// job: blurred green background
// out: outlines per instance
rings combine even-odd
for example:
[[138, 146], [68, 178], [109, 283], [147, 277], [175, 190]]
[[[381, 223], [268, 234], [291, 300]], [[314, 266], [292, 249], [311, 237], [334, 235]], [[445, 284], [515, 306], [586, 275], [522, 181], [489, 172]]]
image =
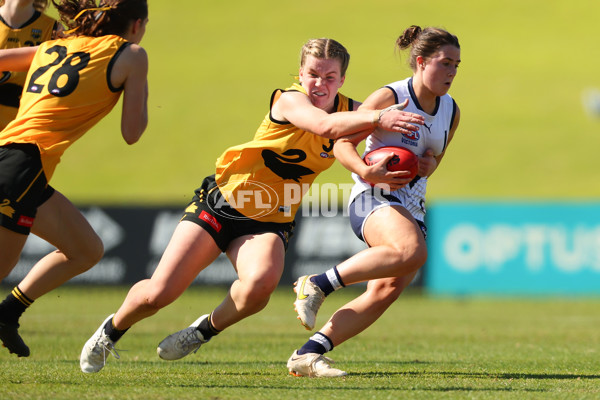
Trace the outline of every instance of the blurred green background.
[[[300, 48], [308, 38], [331, 37], [346, 45], [352, 57], [342, 93], [360, 101], [382, 85], [410, 76], [406, 54], [396, 52], [393, 44], [402, 31], [412, 24], [443, 27], [459, 36], [462, 52], [459, 73], [450, 92], [462, 110], [461, 124], [440, 168], [430, 180], [429, 200], [452, 199], [595, 199], [600, 197], [600, 186], [596, 182], [600, 141], [600, 120], [586, 114], [581, 99], [585, 89], [600, 87], [598, 33], [600, 5], [596, 0], [561, 1], [551, 0], [464, 1], [340, 0], [199, 2], [190, 0], [150, 1], [150, 21], [143, 44], [150, 56], [149, 128], [139, 143], [128, 147], [119, 135], [120, 106], [67, 152], [51, 183], [77, 204], [186, 204], [203, 177], [214, 172], [214, 161], [226, 147], [250, 140], [267, 110], [272, 89], [288, 87], [297, 72]], [[337, 163], [316, 182], [351, 183], [348, 172]]]

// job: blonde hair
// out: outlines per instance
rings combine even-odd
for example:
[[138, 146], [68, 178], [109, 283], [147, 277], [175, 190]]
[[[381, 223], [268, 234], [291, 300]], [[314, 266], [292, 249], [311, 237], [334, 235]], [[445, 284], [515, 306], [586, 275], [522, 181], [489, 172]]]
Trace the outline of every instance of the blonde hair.
[[304, 66], [306, 59], [309, 55], [319, 59], [338, 59], [341, 64], [341, 77], [345, 76], [349, 64], [350, 56], [345, 47], [335, 40], [326, 38], [320, 38], [318, 39], [311, 39], [304, 44], [301, 51], [300, 60], [300, 67]]

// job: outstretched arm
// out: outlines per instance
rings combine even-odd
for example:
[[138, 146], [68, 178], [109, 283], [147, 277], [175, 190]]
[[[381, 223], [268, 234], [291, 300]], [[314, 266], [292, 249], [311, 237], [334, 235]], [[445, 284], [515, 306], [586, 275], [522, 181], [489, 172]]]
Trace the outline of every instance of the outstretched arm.
[[27, 71], [30, 66], [38, 47], [31, 47], [30, 46], [17, 48], [0, 50], [0, 71]]
[[419, 128], [413, 124], [423, 124], [423, 116], [398, 110], [381, 113], [382, 109], [372, 109], [343, 112], [328, 113], [312, 104], [305, 94], [298, 92], [284, 92], [271, 110], [275, 119], [287, 121], [302, 129], [330, 139], [334, 139], [374, 129], [379, 126], [383, 129], [407, 134]]

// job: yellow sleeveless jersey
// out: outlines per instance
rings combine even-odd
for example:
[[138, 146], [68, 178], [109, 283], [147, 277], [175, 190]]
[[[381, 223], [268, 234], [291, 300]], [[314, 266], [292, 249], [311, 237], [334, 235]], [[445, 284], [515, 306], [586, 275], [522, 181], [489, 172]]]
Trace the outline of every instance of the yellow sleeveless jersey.
[[118, 36], [108, 35], [95, 38], [82, 36], [53, 40], [42, 43], [36, 53], [28, 73], [19, 111], [16, 118], [0, 133], [0, 145], [12, 143], [35, 143], [39, 148], [43, 167], [48, 181], [51, 177], [65, 150], [107, 114], [110, 112], [119, 99], [122, 89], [111, 87], [109, 83], [113, 62], [129, 42]]
[[[223, 196], [230, 205], [245, 216], [259, 221], [283, 223], [292, 221], [301, 203], [302, 197], [309, 189], [317, 175], [331, 166], [335, 160], [332, 151], [334, 141], [300, 129], [288, 122], [275, 121], [268, 112], [251, 142], [227, 149], [217, 160], [215, 179]], [[338, 93], [336, 100], [336, 112], [353, 110], [352, 100]], [[284, 91], [279, 89], [272, 94], [271, 108]], [[295, 84], [285, 91], [298, 91], [307, 94], [301, 85]]]
[[[37, 46], [43, 42], [51, 39], [53, 32], [58, 24], [56, 20], [43, 13], [36, 11], [32, 18], [24, 24], [17, 28], [13, 28], [7, 25], [4, 20], [0, 17], [0, 49], [6, 49], [30, 46]], [[25, 71], [21, 72], [0, 71], [0, 131], [16, 117], [22, 91], [27, 73]]]

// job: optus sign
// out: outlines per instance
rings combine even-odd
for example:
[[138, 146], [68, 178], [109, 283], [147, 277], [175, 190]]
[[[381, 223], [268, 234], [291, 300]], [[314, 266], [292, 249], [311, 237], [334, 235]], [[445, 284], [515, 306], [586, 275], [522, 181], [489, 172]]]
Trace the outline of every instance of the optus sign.
[[576, 203], [461, 203], [430, 206], [429, 222], [429, 256], [426, 280], [426, 285], [433, 293], [450, 294], [600, 294], [600, 204]]

